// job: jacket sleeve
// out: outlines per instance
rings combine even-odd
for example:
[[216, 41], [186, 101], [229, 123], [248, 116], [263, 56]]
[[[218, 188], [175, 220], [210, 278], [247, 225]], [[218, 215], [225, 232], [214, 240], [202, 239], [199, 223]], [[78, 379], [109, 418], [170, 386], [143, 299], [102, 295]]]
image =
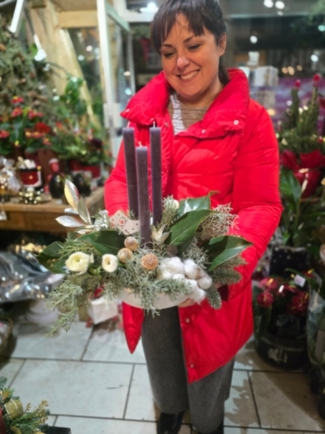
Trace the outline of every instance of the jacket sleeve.
[[121, 210], [127, 211], [128, 209], [127, 186], [125, 164], [124, 159], [124, 151], [123, 140], [122, 142], [119, 151], [115, 167], [111, 173], [105, 184], [105, 193], [104, 191], [105, 206], [110, 215], [113, 215], [116, 211]]
[[239, 283], [229, 286], [229, 299], [233, 298], [245, 288], [259, 260], [265, 251], [270, 240], [278, 225], [282, 209], [279, 191], [279, 150], [272, 123], [268, 113], [255, 102], [251, 102], [249, 107], [247, 124], [239, 147], [235, 165], [233, 191], [233, 200], [232, 204], [233, 210], [238, 216], [233, 227], [230, 232], [233, 235], [239, 235], [252, 242], [253, 246], [245, 250], [242, 256], [248, 264], [238, 267], [238, 271], [242, 274], [242, 279]]

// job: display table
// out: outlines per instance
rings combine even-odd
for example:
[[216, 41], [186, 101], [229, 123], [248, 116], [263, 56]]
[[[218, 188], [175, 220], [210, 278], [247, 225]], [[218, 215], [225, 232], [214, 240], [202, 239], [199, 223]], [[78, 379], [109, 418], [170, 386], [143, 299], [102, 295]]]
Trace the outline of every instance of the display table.
[[[69, 205], [60, 203], [56, 198], [43, 204], [32, 205], [8, 203], [3, 203], [3, 209], [6, 214], [7, 220], [0, 220], [0, 230], [7, 229], [7, 230], [28, 231], [38, 231], [62, 233], [68, 229], [58, 223], [55, 219], [60, 216], [64, 215], [64, 210], [69, 207]], [[104, 208], [104, 188], [101, 187], [92, 192], [92, 195], [85, 199], [91, 215], [93, 215], [100, 210]]]

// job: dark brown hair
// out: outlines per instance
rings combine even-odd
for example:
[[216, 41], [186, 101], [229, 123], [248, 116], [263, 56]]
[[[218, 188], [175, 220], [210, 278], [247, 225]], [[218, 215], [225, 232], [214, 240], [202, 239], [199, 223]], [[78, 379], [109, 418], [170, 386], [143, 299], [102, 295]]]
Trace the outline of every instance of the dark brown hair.
[[[159, 54], [161, 47], [166, 39], [177, 19], [180, 14], [184, 15], [188, 22], [189, 29], [197, 36], [202, 35], [205, 28], [214, 35], [217, 46], [220, 42], [220, 38], [226, 33], [226, 24], [224, 20], [222, 11], [217, 0], [167, 0], [159, 9], [155, 16], [151, 26], [151, 40], [154, 47]], [[219, 71], [219, 78], [222, 84], [226, 85], [229, 80], [228, 75], [226, 70], [220, 62]]]

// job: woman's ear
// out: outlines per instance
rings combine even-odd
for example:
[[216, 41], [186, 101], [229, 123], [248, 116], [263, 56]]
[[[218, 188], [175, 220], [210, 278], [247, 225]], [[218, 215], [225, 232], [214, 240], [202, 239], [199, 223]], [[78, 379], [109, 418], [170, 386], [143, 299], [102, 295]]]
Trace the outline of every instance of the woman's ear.
[[223, 55], [225, 53], [226, 49], [227, 41], [227, 37], [226, 33], [224, 33], [220, 36], [218, 45], [221, 50], [221, 55]]

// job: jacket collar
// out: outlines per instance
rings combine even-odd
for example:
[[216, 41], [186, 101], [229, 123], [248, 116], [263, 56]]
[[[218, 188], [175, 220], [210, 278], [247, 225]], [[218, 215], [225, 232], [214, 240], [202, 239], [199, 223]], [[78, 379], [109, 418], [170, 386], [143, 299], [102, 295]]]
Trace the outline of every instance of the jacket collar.
[[[188, 129], [188, 131], [180, 134], [195, 133], [195, 128], [204, 131], [205, 137], [217, 133], [240, 130], [244, 127], [249, 100], [249, 86], [248, 81], [244, 73], [238, 69], [229, 69], [228, 71], [230, 80], [211, 105], [202, 120]], [[120, 115], [132, 122], [145, 126], [151, 126], [154, 122], [159, 126], [165, 115], [169, 100], [170, 88], [163, 71], [155, 77], [131, 99], [126, 108]]]

